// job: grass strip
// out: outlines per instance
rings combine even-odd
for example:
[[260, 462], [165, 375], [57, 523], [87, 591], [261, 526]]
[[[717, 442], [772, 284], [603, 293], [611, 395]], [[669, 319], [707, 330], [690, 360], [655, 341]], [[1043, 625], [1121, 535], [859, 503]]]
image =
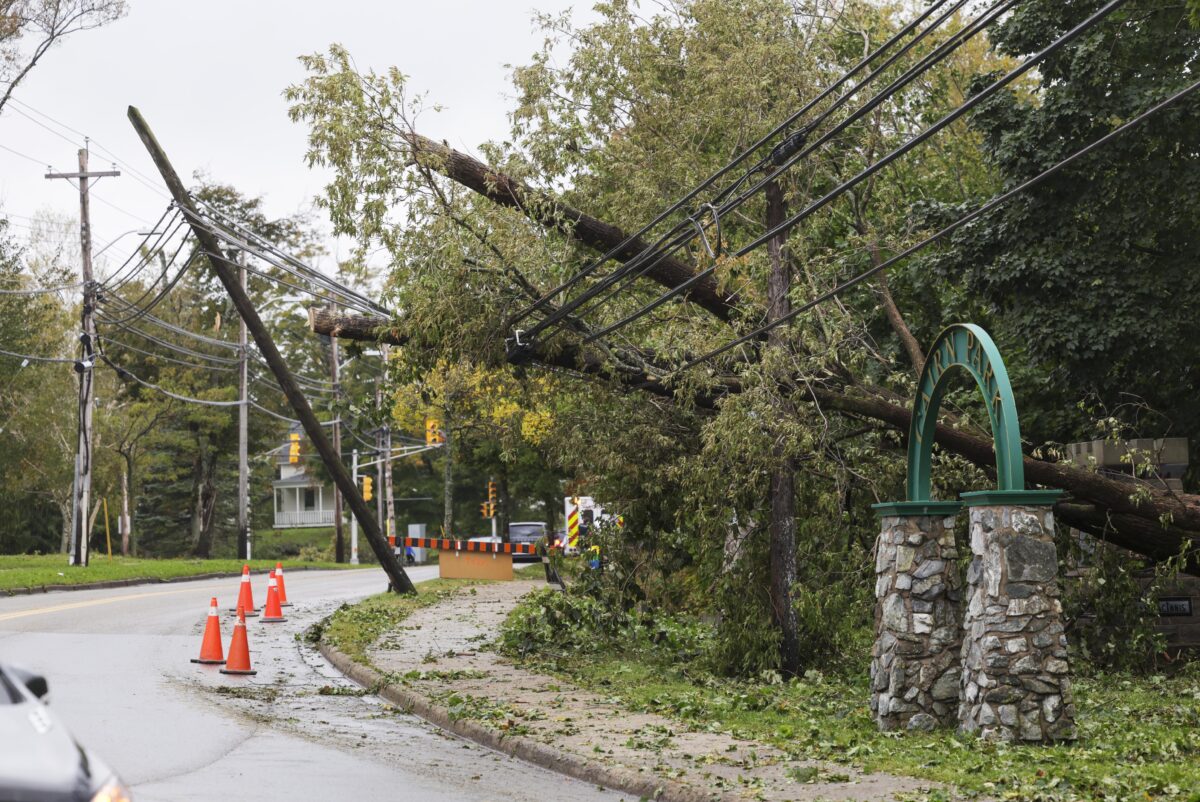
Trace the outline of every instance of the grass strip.
[[[693, 729], [716, 731], [773, 744], [798, 759], [810, 758], [943, 782], [968, 794], [992, 799], [1067, 802], [1175, 800], [1200, 801], [1200, 670], [1193, 668], [1170, 677], [1114, 675], [1078, 678], [1075, 684], [1079, 738], [1070, 744], [1042, 745], [991, 743], [951, 731], [928, 733], [879, 733], [868, 711], [869, 687], [866, 678], [840, 678], [811, 672], [803, 679], [783, 683], [777, 677], [751, 682], [688, 674], [686, 669], [644, 655], [621, 653], [614, 648], [547, 660], [530, 657], [523, 661], [529, 669], [550, 673], [606, 696], [610, 702], [626, 709], [660, 714]], [[937, 802], [951, 797], [938, 790], [905, 798]]]
[[[51, 555], [0, 555], [0, 591], [17, 589], [62, 586], [79, 586], [117, 580], [156, 579], [171, 579], [213, 573], [239, 573], [246, 561], [231, 559], [145, 559], [113, 557], [111, 561], [105, 556], [93, 554], [89, 567], [67, 566], [65, 555]], [[283, 560], [285, 569], [302, 565], [309, 568], [334, 569], [348, 569], [373, 566], [356, 566], [326, 562], [303, 562]], [[253, 570], [267, 570], [275, 566], [275, 560], [253, 560], [248, 563]]]

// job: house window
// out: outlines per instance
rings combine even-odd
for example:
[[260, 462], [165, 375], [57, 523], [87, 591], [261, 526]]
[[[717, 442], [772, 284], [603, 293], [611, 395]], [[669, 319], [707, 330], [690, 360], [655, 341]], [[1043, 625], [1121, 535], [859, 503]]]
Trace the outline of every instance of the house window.
[[311, 488], [306, 488], [304, 491], [304, 511], [312, 511], [316, 509], [316, 491]]
[[277, 489], [275, 492], [275, 512], [278, 513], [283, 510], [283, 491]]

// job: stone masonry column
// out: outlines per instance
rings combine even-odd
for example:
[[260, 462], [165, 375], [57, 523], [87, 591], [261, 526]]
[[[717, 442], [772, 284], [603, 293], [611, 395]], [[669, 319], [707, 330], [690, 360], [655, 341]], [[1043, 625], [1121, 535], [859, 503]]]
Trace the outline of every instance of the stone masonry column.
[[927, 730], [956, 722], [960, 685], [960, 584], [953, 530], [954, 516], [961, 506], [956, 502], [900, 502], [874, 505], [881, 517], [881, 530], [876, 545], [875, 638], [871, 664], [872, 691], [870, 705], [880, 730]]
[[960, 728], [990, 740], [1050, 741], [1074, 738], [1074, 709], [1057, 576], [1057, 556], [1053, 539], [1054, 521], [1051, 506], [1058, 491], [987, 491], [962, 495], [969, 510], [972, 560], [967, 577], [968, 606], [965, 613], [962, 649], [962, 696], [959, 714]]

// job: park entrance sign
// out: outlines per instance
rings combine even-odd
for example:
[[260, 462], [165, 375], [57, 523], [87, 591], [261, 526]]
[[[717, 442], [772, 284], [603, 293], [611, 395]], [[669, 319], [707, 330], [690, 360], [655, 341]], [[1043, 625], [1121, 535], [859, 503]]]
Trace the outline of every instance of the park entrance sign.
[[[1002, 740], [1049, 741], [1073, 737], [1073, 706], [1058, 588], [1052, 505], [1059, 491], [1025, 489], [1019, 421], [1011, 385], [1000, 353], [986, 331], [973, 324], [956, 324], [941, 332], [926, 358], [914, 401], [908, 448], [907, 500], [874, 505], [882, 523], [876, 549], [876, 639], [872, 654], [872, 710], [881, 730], [923, 730], [947, 725]], [[970, 375], [984, 398], [993, 434], [998, 488], [962, 494], [958, 500], [932, 499], [931, 458], [941, 400], [957, 367]], [[963, 590], [954, 531], [956, 516], [965, 506], [969, 512], [971, 560]]]

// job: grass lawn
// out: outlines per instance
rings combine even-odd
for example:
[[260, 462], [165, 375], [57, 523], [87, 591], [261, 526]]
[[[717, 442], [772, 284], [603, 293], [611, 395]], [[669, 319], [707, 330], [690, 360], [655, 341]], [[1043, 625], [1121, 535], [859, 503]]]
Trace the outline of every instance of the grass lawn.
[[398, 625], [416, 610], [433, 605], [450, 595], [464, 590], [470, 586], [481, 584], [479, 580], [435, 579], [417, 585], [417, 595], [402, 596], [392, 593], [385, 593], [370, 597], [354, 605], [343, 605], [329, 618], [309, 631], [310, 640], [322, 640], [358, 662], [369, 665], [365, 651], [385, 633]]
[[[80, 585], [111, 580], [142, 578], [171, 578], [219, 572], [239, 572], [244, 562], [234, 559], [140, 559], [113, 557], [110, 563], [106, 556], [93, 554], [87, 568], [68, 566], [64, 555], [0, 555], [0, 591], [18, 588], [60, 585]], [[354, 566], [320, 562], [302, 564], [308, 567], [345, 569], [371, 566]], [[274, 568], [275, 559], [250, 561], [253, 570]], [[300, 564], [284, 560], [285, 569]]]
[[[1078, 739], [1072, 743], [1049, 746], [988, 743], [950, 731], [922, 734], [879, 733], [870, 716], [868, 678], [841, 678], [812, 672], [801, 681], [740, 682], [711, 676], [659, 655], [602, 651], [526, 659], [529, 668], [558, 676], [605, 695], [627, 708], [654, 712], [674, 719], [690, 729], [714, 729], [773, 744], [799, 758], [812, 758], [948, 783], [970, 796], [1036, 802], [1200, 800], [1200, 663], [1168, 676], [1107, 675], [1075, 679]], [[943, 800], [944, 791], [907, 797], [914, 800]], [[522, 604], [512, 615], [531, 615]]]

